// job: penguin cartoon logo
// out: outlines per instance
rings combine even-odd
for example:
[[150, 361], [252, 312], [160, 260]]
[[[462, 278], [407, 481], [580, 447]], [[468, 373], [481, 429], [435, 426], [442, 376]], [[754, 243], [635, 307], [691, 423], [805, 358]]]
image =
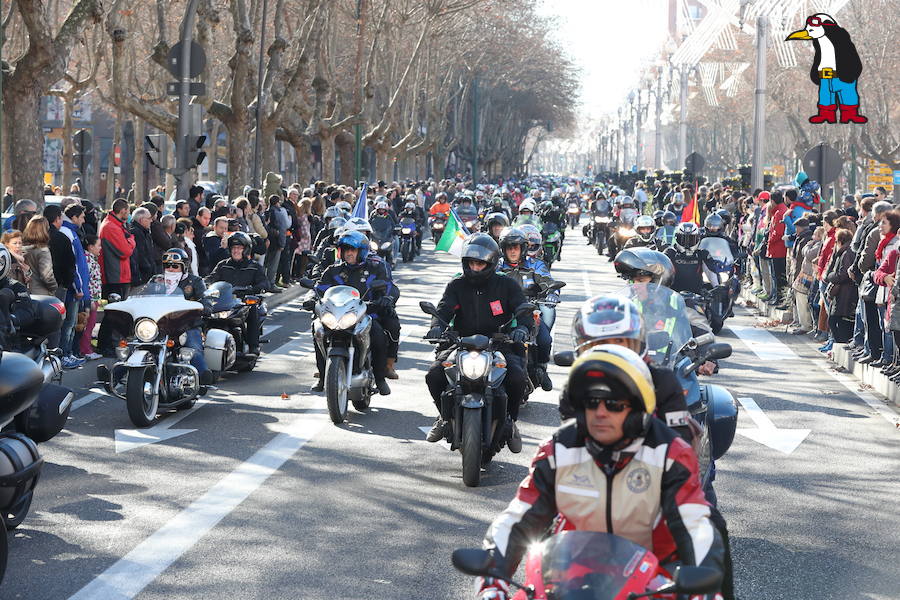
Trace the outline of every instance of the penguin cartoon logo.
[[815, 124], [837, 122], [837, 111], [840, 107], [840, 123], [866, 123], [869, 119], [859, 114], [860, 101], [857, 90], [857, 81], [862, 71], [861, 60], [848, 32], [837, 24], [834, 18], [827, 14], [817, 13], [807, 18], [805, 28], [791, 33], [785, 40], [807, 40], [812, 41], [815, 53], [810, 75], [812, 82], [819, 87], [818, 104], [818, 114], [809, 118], [809, 122]]

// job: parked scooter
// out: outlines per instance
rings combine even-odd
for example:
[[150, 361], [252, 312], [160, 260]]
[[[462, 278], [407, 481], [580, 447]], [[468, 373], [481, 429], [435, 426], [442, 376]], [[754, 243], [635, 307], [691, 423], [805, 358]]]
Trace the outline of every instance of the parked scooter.
[[552, 536], [542, 543], [533, 545], [525, 558], [525, 583], [518, 583], [498, 570], [493, 553], [480, 549], [458, 549], [452, 553], [452, 562], [455, 568], [467, 575], [496, 578], [507, 582], [518, 589], [512, 600], [632, 600], [644, 597], [674, 600], [676, 596], [714, 593], [721, 585], [723, 574], [714, 568], [693, 566], [677, 566], [670, 575], [651, 551], [627, 539], [608, 533], [585, 531], [566, 531]]

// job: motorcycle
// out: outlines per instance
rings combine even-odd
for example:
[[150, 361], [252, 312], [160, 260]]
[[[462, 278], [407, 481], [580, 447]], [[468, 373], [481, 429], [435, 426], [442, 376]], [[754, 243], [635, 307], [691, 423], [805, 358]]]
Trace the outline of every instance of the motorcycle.
[[400, 227], [389, 228], [391, 229], [386, 228], [382, 231], [373, 230], [371, 234], [370, 247], [370, 251], [383, 259], [390, 266], [394, 266], [394, 247], [396, 235], [402, 231]]
[[549, 269], [557, 258], [561, 248], [562, 240], [561, 234], [557, 225], [553, 223], [545, 223], [542, 228], [543, 246], [544, 250], [543, 255], [543, 259]]
[[429, 220], [429, 227], [431, 231], [433, 243], [437, 244], [445, 229], [448, 218], [446, 214], [442, 213], [437, 213], [439, 214], [432, 215]]
[[247, 339], [250, 312], [253, 306], [258, 306], [260, 344], [267, 342], [262, 337], [263, 325], [267, 316], [267, 308], [262, 296], [248, 293], [246, 288], [233, 286], [226, 282], [215, 282], [208, 287], [205, 296], [210, 306], [209, 314], [204, 318], [204, 354], [209, 368], [216, 379], [221, 372], [232, 370], [240, 372], [249, 372], [255, 368], [260, 355], [251, 353]]
[[468, 233], [475, 233], [480, 231], [481, 227], [477, 212], [475, 213], [458, 213], [457, 213], [463, 225]]
[[414, 218], [408, 217], [403, 217], [400, 222], [400, 233], [401, 237], [400, 242], [400, 251], [403, 262], [409, 262], [413, 260], [416, 254], [416, 246], [417, 226]]
[[699, 247], [707, 251], [712, 259], [713, 265], [712, 269], [704, 263], [704, 273], [712, 288], [708, 293], [706, 305], [706, 313], [713, 333], [718, 334], [723, 327], [726, 319], [733, 314], [732, 309], [740, 293], [740, 279], [736, 274], [735, 261], [729, 243], [724, 239], [717, 237], [708, 237], [701, 240]]
[[577, 201], [569, 201], [567, 208], [567, 217], [570, 229], [574, 230], [578, 224], [580, 218], [581, 212], [581, 208]]
[[633, 220], [621, 220], [613, 225], [614, 229], [613, 236], [609, 243], [611, 256], [613, 257], [624, 248], [626, 242], [637, 235], [633, 224]]
[[[346, 420], [349, 399], [356, 410], [362, 412], [368, 409], [375, 389], [375, 382], [370, 345], [370, 334], [372, 318], [367, 312], [365, 300], [355, 287], [340, 285], [331, 287], [321, 295], [316, 291], [318, 300], [313, 309], [315, 317], [312, 328], [315, 343], [326, 358], [324, 378], [324, 383], [328, 412], [333, 423], [340, 424]], [[387, 288], [387, 281], [374, 281], [369, 287], [369, 292], [381, 291]], [[315, 289], [315, 282], [309, 279], [302, 279], [300, 283], [304, 288]]]
[[[499, 349], [511, 339], [506, 334], [498, 333], [490, 337], [479, 335], [460, 337], [447, 323], [440, 321], [448, 328], [441, 338], [425, 340], [434, 344], [449, 344], [450, 355], [442, 362], [449, 385], [441, 398], [441, 415], [445, 422], [444, 436], [450, 443], [451, 450], [460, 450], [462, 457], [463, 481], [467, 487], [479, 486], [481, 471], [506, 444], [512, 432], [511, 423], [507, 416], [506, 396], [501, 389], [506, 376], [506, 359]], [[422, 311], [440, 320], [436, 307], [431, 302], [421, 301], [419, 305]], [[534, 306], [527, 303], [515, 309], [516, 314], [533, 310]]]
[[598, 255], [602, 255], [603, 251], [607, 249], [610, 225], [612, 221], [612, 217], [605, 215], [594, 215], [593, 220], [593, 225], [591, 229], [592, 241], [597, 250]]
[[453, 552], [451, 560], [454, 567], [466, 575], [488, 577], [506, 581], [518, 590], [513, 600], [634, 600], [640, 598], [659, 598], [674, 600], [680, 594], [713, 594], [721, 587], [723, 575], [718, 570], [707, 567], [676, 566], [671, 575], [652, 552], [634, 542], [610, 533], [583, 531], [566, 531], [552, 536], [541, 543], [531, 546], [525, 560], [525, 583], [520, 583], [504, 575], [497, 567], [493, 553], [480, 549], [458, 549]]
[[[566, 282], [556, 281], [544, 288], [527, 280], [523, 281], [528, 300], [536, 305], [533, 311], [533, 317], [536, 331], [541, 322], [547, 323], [548, 330], [552, 331], [556, 316], [556, 307], [560, 300], [549, 300], [548, 297], [551, 293], [559, 290], [566, 286]], [[536, 352], [529, 351], [527, 353], [527, 368], [530, 381], [534, 389], [541, 386], [541, 379], [537, 369], [539, 365], [536, 360]]]
[[[122, 340], [116, 348], [117, 360], [111, 369], [106, 365], [98, 365], [97, 371], [98, 378], [110, 394], [125, 401], [129, 418], [137, 428], [150, 426], [159, 414], [166, 411], [190, 409], [206, 390], [201, 386], [199, 372], [190, 362], [196, 350], [184, 346], [183, 336], [193, 322], [203, 316], [204, 304], [187, 300], [181, 295], [167, 295], [145, 288], [140, 293], [124, 301], [112, 302], [106, 306], [104, 318], [116, 318], [118, 331], [133, 330], [133, 335]], [[223, 365], [210, 362], [210, 370], [224, 370]], [[127, 330], [123, 327], [126, 322], [132, 324]], [[206, 355], [208, 361], [213, 357]]]

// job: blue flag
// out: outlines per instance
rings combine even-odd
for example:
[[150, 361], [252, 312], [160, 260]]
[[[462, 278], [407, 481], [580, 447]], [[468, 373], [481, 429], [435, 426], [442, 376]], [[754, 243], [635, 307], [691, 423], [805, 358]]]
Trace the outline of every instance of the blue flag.
[[360, 196], [354, 208], [351, 218], [356, 217], [367, 219], [368, 208], [367, 203], [367, 183], [364, 183]]

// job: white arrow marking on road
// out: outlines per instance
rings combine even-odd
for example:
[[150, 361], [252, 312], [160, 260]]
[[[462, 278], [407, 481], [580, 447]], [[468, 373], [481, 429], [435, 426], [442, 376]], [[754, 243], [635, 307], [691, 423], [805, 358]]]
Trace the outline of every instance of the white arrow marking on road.
[[737, 399], [746, 411], [751, 419], [757, 427], [756, 429], [737, 429], [737, 433], [787, 455], [791, 454], [805, 439], [812, 431], [808, 429], [778, 429], [752, 398], [739, 398]]
[[119, 429], [115, 430], [115, 438], [116, 454], [121, 453], [158, 442], [167, 440], [196, 431], [196, 429], [170, 429], [176, 424], [193, 413], [202, 406], [211, 401], [207, 399], [199, 399], [192, 408], [168, 417], [151, 427], [144, 429], [133, 429], [129, 430]]

